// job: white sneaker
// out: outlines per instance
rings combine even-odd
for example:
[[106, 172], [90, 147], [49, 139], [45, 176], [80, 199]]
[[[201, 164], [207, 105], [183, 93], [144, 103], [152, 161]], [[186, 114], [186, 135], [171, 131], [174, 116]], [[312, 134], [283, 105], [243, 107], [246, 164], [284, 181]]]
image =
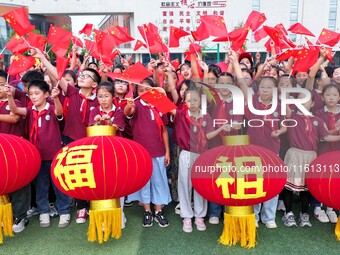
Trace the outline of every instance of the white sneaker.
[[60, 217], [58, 227], [60, 228], [64, 228], [69, 226], [70, 222], [70, 214], [64, 214], [60, 215]]
[[127, 221], [126, 217], [124, 213], [125, 212], [121, 212], [123, 213], [122, 222], [122, 229], [124, 229]]
[[29, 223], [28, 219], [24, 218], [25, 219], [16, 218], [13, 224], [12, 229], [14, 233], [19, 233], [23, 231], [28, 224]]
[[309, 220], [309, 215], [306, 213], [300, 213], [299, 219], [300, 223], [300, 227], [312, 227], [312, 225]]
[[42, 213], [44, 214], [40, 214], [39, 218], [40, 222], [40, 227], [49, 227], [50, 225], [50, 217], [49, 213]]
[[255, 224], [256, 228], [259, 228], [259, 225], [257, 220], [255, 220]]
[[206, 226], [204, 222], [204, 218], [200, 217], [197, 217], [195, 220], [195, 224], [197, 228], [198, 231], [204, 231], [206, 230]]
[[314, 214], [315, 218], [317, 218], [320, 222], [325, 223], [329, 222], [329, 219], [326, 214], [324, 210], [320, 209], [318, 210], [314, 210]]
[[269, 222], [265, 223], [265, 226], [270, 229], [278, 228], [277, 227], [277, 225], [275, 221], [267, 221]]
[[294, 214], [291, 212], [285, 212], [282, 218], [282, 220], [285, 226], [289, 227], [293, 227], [293, 226], [297, 227], [297, 224], [296, 223]]
[[338, 222], [338, 218], [335, 212], [333, 211], [335, 210], [327, 210], [326, 213], [328, 217], [330, 222], [332, 223], [336, 223]]
[[209, 219], [209, 223], [215, 225], [219, 224], [219, 218], [217, 217], [210, 217]]
[[84, 208], [77, 211], [76, 223], [81, 224], [85, 223], [86, 221], [87, 216], [87, 212], [86, 208]]
[[178, 203], [175, 208], [175, 214], [178, 214], [179, 216], [180, 212], [180, 203]]
[[59, 214], [56, 208], [53, 203], [50, 203], [49, 206], [49, 212], [50, 218], [54, 218], [58, 216]]
[[29, 218], [35, 215], [38, 215], [39, 213], [39, 212], [38, 208], [34, 207], [31, 207], [27, 212], [27, 218]]
[[187, 233], [191, 233], [193, 230], [192, 226], [192, 222], [191, 218], [184, 218], [183, 223], [183, 231]]

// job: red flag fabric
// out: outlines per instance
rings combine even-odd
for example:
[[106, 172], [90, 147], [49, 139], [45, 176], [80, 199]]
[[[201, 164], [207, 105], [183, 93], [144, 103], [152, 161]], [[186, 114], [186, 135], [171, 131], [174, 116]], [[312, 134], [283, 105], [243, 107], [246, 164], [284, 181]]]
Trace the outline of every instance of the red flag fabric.
[[179, 59], [174, 59], [176, 60], [171, 61], [171, 63], [175, 70], [177, 70], [179, 68], [180, 64], [180, 63]]
[[51, 49], [56, 55], [60, 57], [64, 57], [70, 44], [72, 33], [69, 31], [55, 26], [51, 26], [48, 33], [47, 39], [47, 43], [54, 45]]
[[142, 47], [147, 48], [147, 45], [142, 42], [143, 41], [137, 40], [135, 46], [134, 47], [134, 51], [136, 51]]
[[32, 46], [37, 48], [41, 51], [43, 52], [45, 48], [46, 40], [46, 39], [43, 35], [39, 34], [37, 34], [32, 32], [30, 33], [29, 33], [27, 38], [26, 39], [27, 42]]
[[299, 50], [297, 54], [297, 59], [292, 68], [293, 71], [296, 71], [305, 72], [316, 63], [319, 54], [319, 50], [317, 49], [311, 50], [313, 49], [301, 49], [303, 50]]
[[22, 55], [18, 54], [17, 53], [14, 57], [12, 62], [8, 70], [8, 74], [11, 75], [15, 75], [25, 71], [32, 67], [35, 63], [35, 58], [31, 57], [26, 57]]
[[116, 26], [116, 27], [108, 29], [109, 34], [114, 37], [117, 46], [121, 44], [129, 42], [134, 40], [134, 38], [129, 35], [128, 32], [127, 28], [122, 27], [118, 26]]
[[333, 60], [332, 48], [328, 47], [324, 48], [326, 49], [326, 54], [325, 58], [331, 62], [335, 62]]
[[[270, 43], [272, 39], [269, 38], [265, 44], [264, 46], [265, 46], [267, 52], [271, 53], [272, 52]], [[281, 48], [280, 47], [275, 45], [275, 52], [279, 53], [281, 50]]]
[[118, 75], [117, 79], [121, 79], [126, 81], [135, 83], [139, 83], [143, 80], [151, 75], [150, 73], [144, 66], [141, 62], [138, 62], [136, 63], [124, 72], [119, 76]]
[[75, 36], [72, 36], [71, 39], [72, 43], [75, 45], [79, 46], [80, 48], [84, 48], [84, 45], [81, 39]]
[[294, 24], [289, 27], [288, 30], [289, 31], [296, 34], [300, 34], [307, 35], [315, 37], [315, 35], [301, 24], [301, 23], [298, 22]]
[[17, 34], [15, 34], [7, 43], [5, 47], [6, 48], [12, 52], [15, 53], [22, 53], [29, 49], [29, 45]]
[[286, 34], [287, 32], [281, 23], [275, 26], [276, 27], [263, 26], [263, 28], [274, 42], [277, 47], [279, 47], [279, 49], [290, 48], [295, 48], [296, 46], [291, 40], [286, 37]]
[[293, 57], [297, 57], [297, 53], [300, 51], [296, 49], [287, 49], [276, 57], [276, 60], [281, 61], [287, 60], [288, 59], [293, 56]]
[[110, 57], [111, 54], [116, 46], [114, 38], [107, 33], [101, 32], [99, 35], [96, 31], [96, 42], [97, 48], [99, 53], [108, 57]]
[[90, 36], [92, 32], [93, 26], [93, 24], [91, 24], [87, 23], [79, 32], [79, 34], [84, 34], [88, 36]]
[[319, 36], [318, 40], [321, 44], [325, 44], [330, 46], [332, 47], [336, 45], [339, 42], [340, 38], [340, 34], [336, 32], [323, 28], [323, 29]]
[[208, 32], [207, 33], [211, 36], [219, 37], [226, 36], [228, 32], [227, 31], [226, 25], [223, 17], [222, 16], [212, 15], [204, 15], [206, 16], [201, 16], [200, 19], [201, 22], [200, 27], [201, 27]]
[[206, 39], [209, 38], [209, 34], [208, 33], [204, 28], [204, 27], [200, 25], [197, 29], [196, 31], [191, 31], [191, 35], [192, 35], [195, 41], [201, 41]]
[[2, 16], [6, 21], [20, 37], [34, 30], [35, 26], [31, 25], [29, 19], [28, 20], [28, 15], [26, 7], [21, 7], [2, 15]]
[[249, 26], [247, 27], [242, 27], [238, 29], [234, 30], [227, 35], [227, 36], [214, 39], [213, 41], [219, 42], [220, 41], [228, 41], [232, 42], [231, 48], [235, 51], [239, 51], [242, 47], [247, 37], [250, 28]]
[[253, 32], [257, 30], [266, 20], [267, 19], [264, 13], [261, 13], [257, 11], [252, 11], [248, 17], [245, 23], [245, 26], [250, 26], [250, 27]]
[[163, 43], [158, 31], [158, 29], [154, 24], [150, 23], [148, 23], [148, 25], [139, 26], [137, 27], [144, 40], [147, 42], [147, 45], [151, 54], [154, 54], [162, 52], [168, 52], [168, 50], [167, 46]]
[[255, 30], [254, 37], [255, 41], [258, 42], [264, 38], [268, 36], [267, 32], [262, 28], [260, 29], [256, 31]]
[[157, 109], [163, 114], [165, 114], [172, 110], [177, 108], [177, 107], [167, 96], [156, 89], [152, 89], [146, 92], [141, 95], [140, 96], [141, 99], [152, 105]]
[[56, 64], [57, 71], [58, 75], [58, 80], [60, 80], [63, 75], [63, 74], [67, 67], [70, 60], [70, 58], [57, 57]]
[[179, 40], [180, 38], [185, 36], [190, 35], [189, 33], [179, 28], [172, 26], [170, 28], [169, 43], [169, 47], [179, 47]]

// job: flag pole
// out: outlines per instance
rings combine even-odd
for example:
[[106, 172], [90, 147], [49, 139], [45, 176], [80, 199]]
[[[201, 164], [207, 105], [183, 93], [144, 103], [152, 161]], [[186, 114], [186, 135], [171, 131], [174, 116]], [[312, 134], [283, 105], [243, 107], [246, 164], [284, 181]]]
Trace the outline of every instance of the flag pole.
[[32, 47], [27, 41], [24, 37], [25, 36], [21, 36], [21, 37], [26, 44], [31, 48]]
[[5, 51], [6, 47], [5, 47], [1, 50], [0, 54], [1, 54]]
[[150, 47], [150, 46], [147, 38], [145, 28], [143, 23], [143, 30], [145, 38], [146, 43], [147, 43], [149, 53], [149, 57], [151, 61], [152, 56], [151, 58]]

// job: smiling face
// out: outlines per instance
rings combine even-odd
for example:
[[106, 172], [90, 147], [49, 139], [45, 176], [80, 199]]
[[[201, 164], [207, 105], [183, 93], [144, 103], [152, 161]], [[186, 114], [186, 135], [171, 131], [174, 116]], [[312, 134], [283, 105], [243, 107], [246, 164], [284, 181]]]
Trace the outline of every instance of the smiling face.
[[183, 64], [180, 69], [180, 72], [183, 78], [187, 80], [190, 79], [192, 74], [191, 67], [186, 64]]
[[46, 100], [49, 96], [49, 93], [47, 92], [43, 92], [40, 88], [35, 86], [31, 86], [28, 91], [28, 93], [29, 97], [32, 102], [38, 109], [42, 107], [46, 104]]

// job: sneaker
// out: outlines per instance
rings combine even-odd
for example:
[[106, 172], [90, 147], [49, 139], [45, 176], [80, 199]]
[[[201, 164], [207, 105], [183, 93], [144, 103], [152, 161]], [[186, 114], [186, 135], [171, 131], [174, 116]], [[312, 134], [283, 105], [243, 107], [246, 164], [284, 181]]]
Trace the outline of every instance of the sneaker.
[[283, 200], [278, 200], [277, 211], [286, 211], [286, 210]]
[[201, 217], [197, 217], [195, 220], [195, 224], [197, 228], [197, 230], [201, 231], [205, 231], [206, 230], [206, 226], [204, 222], [204, 219]]
[[277, 227], [277, 225], [275, 221], [267, 221], [269, 222], [265, 223], [265, 226], [270, 229], [278, 228]]
[[131, 202], [127, 200], [125, 200], [124, 203], [124, 207], [132, 207], [133, 206], [133, 202]]
[[209, 223], [215, 225], [219, 224], [219, 218], [217, 217], [210, 217], [209, 219]]
[[27, 218], [29, 218], [35, 215], [38, 215], [39, 213], [39, 212], [38, 208], [34, 207], [31, 207], [27, 212]]
[[300, 227], [312, 227], [312, 225], [309, 220], [309, 215], [306, 213], [300, 213], [299, 219], [300, 223]]
[[19, 233], [23, 231], [28, 224], [29, 222], [30, 221], [26, 218], [22, 219], [18, 218], [16, 218], [12, 227], [13, 232], [15, 233]]
[[169, 226], [169, 222], [168, 221], [165, 217], [163, 212], [162, 210], [160, 211], [156, 213], [155, 212], [155, 216], [154, 218], [157, 223], [158, 221], [159, 226], [162, 227], [167, 227]]
[[86, 208], [82, 208], [84, 209], [77, 210], [77, 214], [76, 221], [77, 224], [82, 224], [86, 222], [87, 215], [87, 211]]
[[42, 213], [42, 215], [41, 213], [39, 217], [40, 223], [40, 227], [49, 227], [50, 225], [50, 217], [49, 213]]
[[122, 224], [122, 229], [124, 229], [127, 221], [126, 217], [123, 211]]
[[318, 209], [320, 210], [314, 210], [314, 215], [320, 222], [325, 223], [329, 222], [329, 219], [326, 214], [324, 210]]
[[259, 225], [257, 220], [255, 220], [255, 224], [256, 228], [259, 228]]
[[144, 213], [142, 225], [144, 227], [151, 227], [153, 224], [153, 217], [151, 212], [147, 211], [144, 212]]
[[192, 221], [191, 218], [184, 218], [183, 223], [183, 230], [184, 232], [189, 233], [193, 231], [192, 225]]
[[59, 214], [53, 203], [50, 203], [49, 206], [49, 214], [51, 218], [54, 218], [58, 216]]
[[178, 203], [175, 208], [175, 214], [181, 215], [180, 214], [180, 203]]
[[60, 215], [60, 217], [58, 227], [60, 228], [64, 228], [69, 226], [70, 222], [70, 214], [64, 214]]
[[297, 224], [296, 223], [294, 214], [291, 212], [287, 212], [289, 213], [284, 213], [283, 218], [282, 216], [282, 220], [285, 226], [290, 227], [294, 226], [297, 227]]
[[338, 222], [338, 218], [335, 212], [333, 211], [335, 210], [327, 210], [326, 213], [328, 217], [330, 222], [332, 223], [336, 223]]

